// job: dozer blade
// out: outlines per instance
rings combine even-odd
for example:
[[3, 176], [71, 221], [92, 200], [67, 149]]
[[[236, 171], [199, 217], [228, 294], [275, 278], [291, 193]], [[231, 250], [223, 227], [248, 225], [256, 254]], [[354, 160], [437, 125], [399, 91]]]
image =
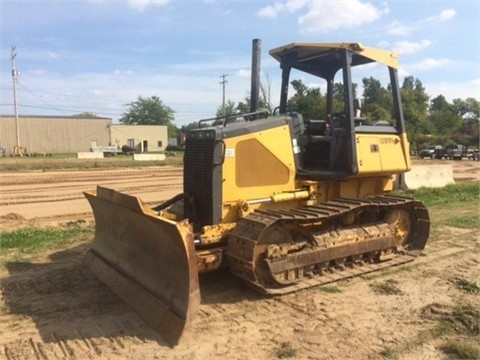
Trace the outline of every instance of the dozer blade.
[[98, 186], [97, 190], [84, 193], [93, 210], [95, 221], [95, 238], [84, 260], [85, 266], [101, 281], [133, 308], [136, 313], [171, 345], [177, 344], [185, 327], [191, 322], [200, 303], [200, 294], [195, 251], [191, 227], [187, 221], [175, 222], [155, 215], [151, 209], [144, 207], [138, 198], [120, 193], [110, 189]]

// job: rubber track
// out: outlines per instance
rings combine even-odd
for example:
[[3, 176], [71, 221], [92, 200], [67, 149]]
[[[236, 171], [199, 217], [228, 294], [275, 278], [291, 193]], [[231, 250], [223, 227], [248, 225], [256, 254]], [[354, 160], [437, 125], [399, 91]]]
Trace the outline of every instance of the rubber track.
[[[327, 202], [313, 206], [307, 206], [293, 210], [257, 210], [238, 221], [237, 225], [230, 235], [228, 240], [227, 257], [232, 272], [262, 293], [273, 294], [283, 294], [296, 291], [310, 287], [324, 284], [394, 266], [411, 261], [421, 252], [428, 237], [430, 223], [427, 211], [422, 203], [410, 198], [393, 196], [380, 196], [375, 198], [362, 199], [334, 198]], [[410, 251], [406, 254], [400, 254], [390, 260], [377, 263], [369, 263], [347, 267], [343, 271], [333, 267], [322, 274], [312, 278], [302, 280], [294, 284], [276, 288], [265, 288], [258, 282], [254, 268], [254, 248], [265, 230], [277, 221], [307, 224], [330, 220], [354, 210], [384, 210], [397, 206], [404, 207], [409, 206], [413, 211], [412, 238], [410, 242], [420, 244], [420, 248]]]

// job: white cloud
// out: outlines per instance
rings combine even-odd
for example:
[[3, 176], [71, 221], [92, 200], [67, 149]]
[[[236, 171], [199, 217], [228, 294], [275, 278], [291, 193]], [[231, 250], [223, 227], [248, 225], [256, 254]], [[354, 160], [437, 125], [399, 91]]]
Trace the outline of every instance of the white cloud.
[[419, 71], [431, 70], [447, 65], [451, 63], [451, 60], [445, 58], [437, 59], [429, 58], [427, 58], [418, 63], [412, 64], [411, 64], [407, 66], [404, 66], [411, 70], [421, 70]]
[[396, 21], [387, 26], [387, 34], [397, 36], [406, 36], [410, 35], [415, 31], [432, 25], [431, 23], [445, 22], [451, 20], [458, 13], [453, 9], [442, 10], [439, 15], [431, 16], [416, 22], [412, 24], [404, 24], [400, 22]]
[[340, 28], [345, 29], [373, 22], [389, 11], [387, 7], [382, 10], [369, 3], [363, 3], [358, 0], [350, 0], [346, 1], [316, 1], [312, 3], [307, 14], [299, 18], [299, 24], [301, 32], [314, 34], [328, 32]]
[[403, 55], [408, 54], [412, 54], [424, 49], [430, 46], [431, 45], [431, 41], [425, 39], [418, 42], [403, 41], [399, 41], [395, 43], [393, 50], [394, 51], [398, 53]]
[[114, 75], [133, 75], [134, 73], [134, 71], [130, 70], [126, 70], [124, 71], [117, 69], [116, 68], [113, 72]]
[[443, 10], [438, 17], [438, 20], [444, 22], [442, 21], [447, 21], [451, 19], [456, 15], [456, 11], [453, 9], [449, 9], [447, 10]]
[[402, 36], [407, 36], [417, 29], [415, 26], [401, 24], [400, 22], [396, 21], [395, 21], [387, 27], [387, 32], [389, 35]]
[[47, 51], [47, 55], [49, 59], [55, 60], [59, 58], [58, 54], [54, 52], [49, 51], [48, 53]]
[[94, 89], [89, 92], [91, 95], [98, 96], [102, 96], [103, 94], [103, 92], [102, 91], [97, 89]]
[[378, 19], [384, 14], [390, 11], [385, 3], [383, 9], [376, 7], [371, 3], [363, 2], [360, 0], [346, 0], [342, 1], [320, 0], [315, 1], [297, 0], [289, 0], [285, 2], [276, 2], [272, 5], [261, 8], [257, 13], [258, 16], [271, 18], [275, 18], [285, 13], [294, 13], [306, 8], [306, 13], [299, 17], [298, 21], [301, 33], [322, 33], [341, 28], [349, 28], [372, 22]]
[[456, 10], [452, 9], [441, 10], [440, 14], [436, 15], [426, 18], [423, 22], [435, 23], [444, 22], [448, 21], [455, 17], [457, 13]]
[[443, 81], [436, 83], [424, 83], [425, 88], [427, 93], [433, 98], [439, 95], [443, 95], [450, 102], [457, 98], [464, 99], [477, 96], [478, 98], [479, 92], [479, 85], [475, 83], [475, 79], [470, 81], [459, 82], [447, 81]]
[[411, 73], [406, 70], [403, 66], [400, 66], [398, 70], [398, 74], [399, 78], [406, 77], [411, 75]]
[[34, 69], [29, 71], [25, 74], [28, 76], [32, 76], [34, 77], [39, 76], [43, 76], [47, 74], [47, 70], [43, 69]]
[[292, 13], [301, 9], [307, 4], [307, 1], [301, 0], [288, 0], [285, 4], [277, 2], [273, 5], [266, 6], [258, 11], [257, 14], [258, 16], [265, 17], [275, 18], [283, 12], [287, 12]]
[[235, 75], [239, 77], [244, 78], [250, 79], [251, 75], [251, 70], [249, 69], [241, 69], [237, 71]]
[[267, 6], [267, 7], [260, 9], [257, 13], [257, 15], [263, 17], [274, 18], [278, 16], [278, 15], [281, 11], [281, 7], [282, 5], [278, 3], [275, 3], [277, 4]]
[[147, 7], [156, 5], [158, 6], [162, 6], [168, 3], [170, 1], [168, 0], [127, 0], [128, 6], [138, 11], [144, 11]]
[[161, 6], [165, 5], [171, 1], [169, 0], [87, 0], [87, 2], [92, 3], [114, 3], [115, 5], [122, 2], [127, 3], [128, 6], [138, 11], [143, 11], [148, 7], [152, 5], [153, 6], [158, 5], [156, 6]]

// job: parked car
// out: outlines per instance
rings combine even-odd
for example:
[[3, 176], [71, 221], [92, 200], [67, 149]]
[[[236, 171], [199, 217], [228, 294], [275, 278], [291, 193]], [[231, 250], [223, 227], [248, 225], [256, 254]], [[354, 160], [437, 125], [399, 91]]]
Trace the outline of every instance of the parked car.
[[467, 151], [467, 158], [474, 161], [480, 161], [480, 153], [478, 149], [470, 149], [468, 150]]
[[428, 158], [432, 159], [435, 158], [440, 159], [445, 156], [444, 155], [444, 151], [442, 146], [438, 145], [429, 145], [424, 149], [420, 151], [419, 156], [421, 159]]
[[462, 160], [463, 157], [467, 157], [468, 155], [468, 147], [462, 144], [454, 144], [456, 145], [451, 145], [447, 146], [446, 153], [448, 159], [458, 160]]

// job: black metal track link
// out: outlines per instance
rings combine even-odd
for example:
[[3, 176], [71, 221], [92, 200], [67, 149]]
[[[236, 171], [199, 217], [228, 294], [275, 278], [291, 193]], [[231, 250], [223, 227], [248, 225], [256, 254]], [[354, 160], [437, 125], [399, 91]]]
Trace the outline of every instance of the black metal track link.
[[[422, 203], [411, 198], [392, 196], [380, 196], [372, 198], [362, 199], [335, 198], [325, 203], [313, 206], [307, 206], [293, 210], [257, 210], [238, 221], [236, 226], [229, 236], [227, 251], [227, 258], [232, 273], [246, 281], [248, 285], [263, 293], [275, 295], [288, 293], [314, 286], [321, 285], [362, 274], [368, 273], [407, 262], [412, 261], [424, 248], [429, 235], [430, 223], [428, 212]], [[277, 222], [296, 224], [306, 226], [320, 222], [332, 221], [336, 217], [343, 216], [349, 212], [365, 210], [384, 211], [396, 207], [407, 208], [411, 216], [412, 226], [408, 249], [406, 253], [397, 255], [389, 261], [356, 264], [342, 269], [335, 267], [329, 268], [320, 275], [310, 278], [305, 278], [296, 283], [284, 286], [264, 287], [256, 276], [254, 262], [254, 251], [258, 241], [261, 237], [265, 230]]]

